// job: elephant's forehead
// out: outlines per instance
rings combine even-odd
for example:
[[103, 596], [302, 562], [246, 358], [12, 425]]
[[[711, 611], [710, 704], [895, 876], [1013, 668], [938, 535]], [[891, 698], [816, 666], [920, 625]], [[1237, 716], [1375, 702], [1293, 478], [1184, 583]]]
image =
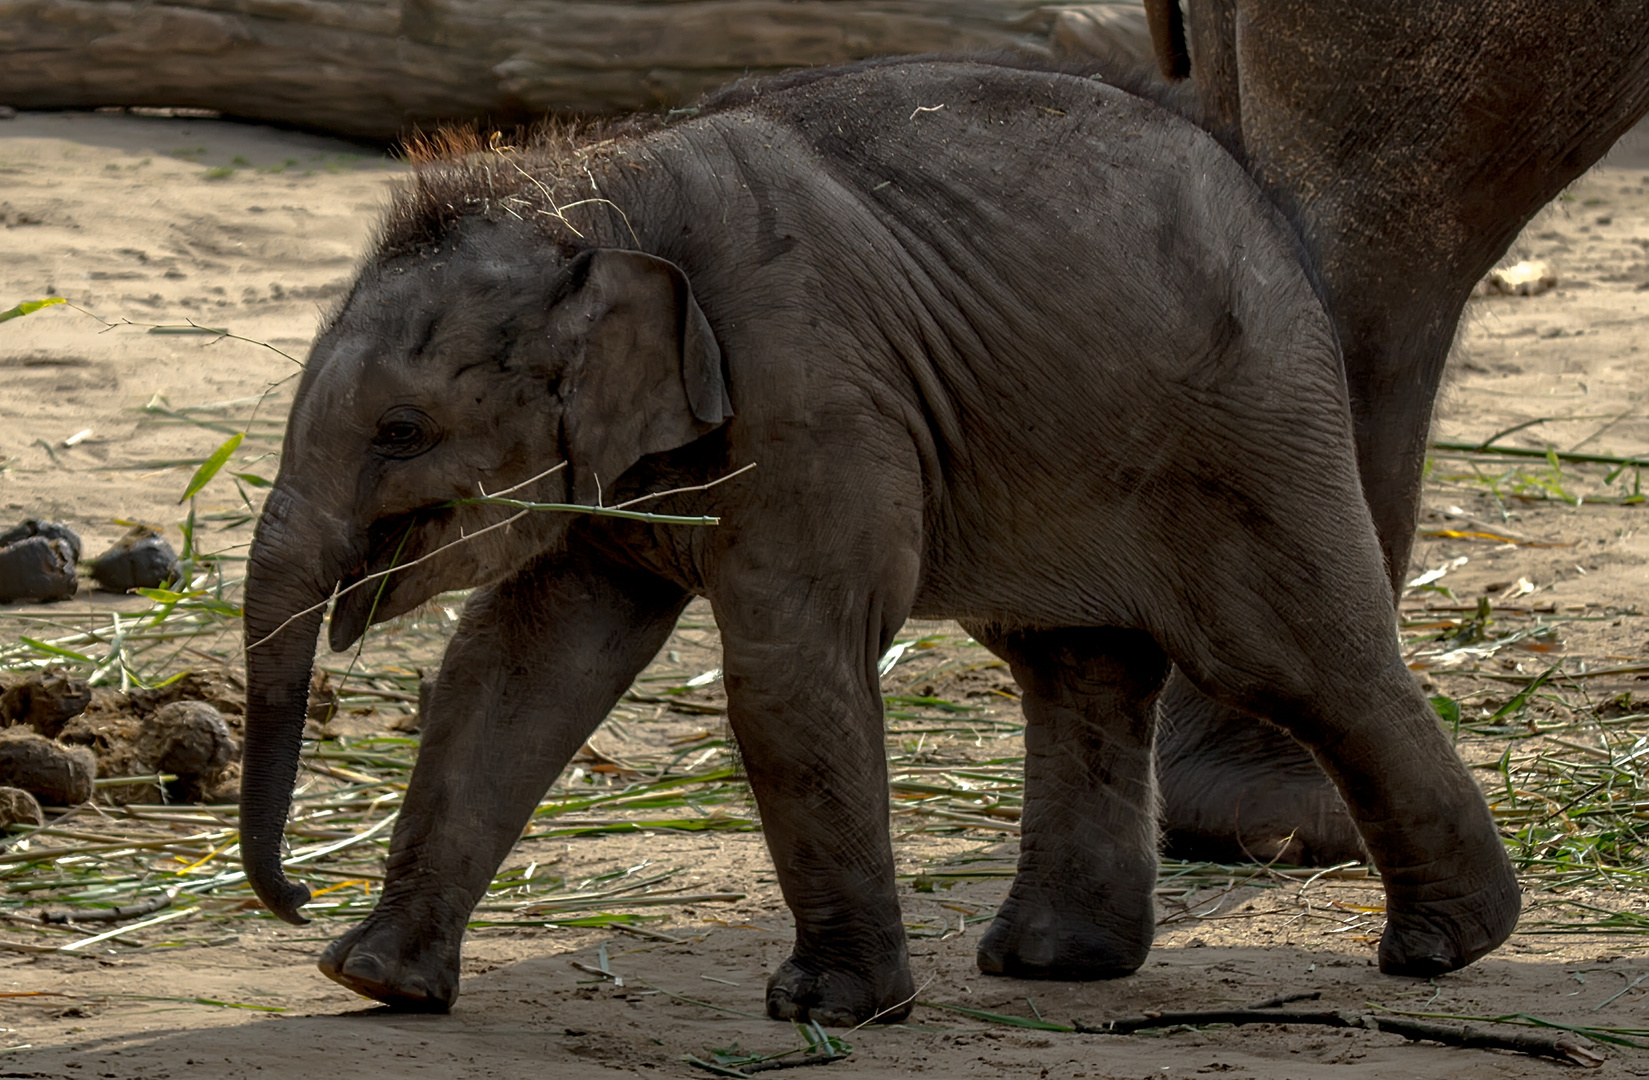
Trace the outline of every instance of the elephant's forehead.
[[290, 424], [297, 430], [313, 424], [319, 427], [356, 427], [372, 424], [385, 407], [406, 397], [413, 391], [413, 372], [407, 362], [409, 344], [402, 328], [374, 319], [370, 325], [339, 323], [312, 359], [310, 374], [294, 406]]
[[338, 329], [382, 339], [390, 339], [428, 324], [446, 310], [462, 303], [472, 295], [483, 295], [492, 291], [486, 279], [469, 268], [437, 265], [382, 270], [364, 278], [354, 292], [338, 324]]
[[368, 340], [386, 353], [418, 354], [438, 336], [448, 340], [482, 336], [541, 301], [545, 284], [539, 267], [459, 251], [448, 258], [373, 271], [358, 284], [334, 328], [341, 335]]
[[310, 384], [295, 402], [288, 426], [297, 437], [306, 438], [321, 431], [363, 428], [373, 418], [367, 414], [382, 411], [381, 401], [398, 396], [386, 383], [390, 380], [366, 380], [361, 377], [369, 362], [364, 351], [330, 354], [327, 363], [315, 372]]
[[534, 285], [496, 261], [457, 258], [367, 271], [341, 312], [317, 344], [300, 402], [312, 414], [326, 408], [337, 421], [351, 410], [373, 413], [391, 404], [427, 395], [443, 374], [465, 367], [478, 355], [491, 355], [501, 327], [514, 322], [523, 309], [534, 305]]

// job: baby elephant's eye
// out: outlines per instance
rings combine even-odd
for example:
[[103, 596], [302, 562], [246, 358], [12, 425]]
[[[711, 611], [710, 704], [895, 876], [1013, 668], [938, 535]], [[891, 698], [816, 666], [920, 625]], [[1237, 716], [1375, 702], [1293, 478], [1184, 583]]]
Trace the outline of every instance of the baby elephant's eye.
[[393, 458], [410, 458], [426, 452], [439, 441], [441, 433], [433, 419], [419, 409], [408, 407], [399, 407], [389, 411], [379, 420], [373, 440], [374, 449], [381, 455]]

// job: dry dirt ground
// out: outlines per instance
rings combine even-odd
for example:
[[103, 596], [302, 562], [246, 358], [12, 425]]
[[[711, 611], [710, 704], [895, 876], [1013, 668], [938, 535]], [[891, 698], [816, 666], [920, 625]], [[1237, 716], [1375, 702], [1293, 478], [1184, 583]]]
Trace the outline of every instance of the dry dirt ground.
[[[95, 554], [133, 519], [164, 527], [175, 544], [188, 468], [222, 440], [223, 433], [176, 420], [182, 408], [255, 398], [295, 370], [293, 361], [247, 341], [150, 332], [150, 324], [218, 326], [302, 358], [323, 312], [340, 294], [399, 166], [367, 150], [305, 135], [196, 119], [25, 113], [0, 125], [0, 306], [56, 293], [73, 302], [0, 326], [0, 509], [6, 519], [39, 514], [73, 523]], [[270, 921], [191, 947], [0, 959], [0, 1077], [235, 1078], [269, 1072], [360, 1077], [703, 1076], [680, 1059], [731, 1046], [774, 1052], [800, 1043], [791, 1028], [760, 1018], [763, 978], [786, 955], [789, 927], [758, 833], [653, 835], [524, 841], [511, 863], [542, 862], [570, 880], [640, 863], [683, 868], [682, 883], [744, 899], [671, 908], [652, 927], [680, 943], [598, 930], [474, 931], [465, 951], [463, 996], [451, 1016], [390, 1015], [324, 979], [312, 960], [337, 923], [295, 929]], [[921, 1000], [1065, 1021], [1250, 1003], [1284, 993], [1319, 991], [1327, 1008], [1385, 1007], [1483, 1015], [1527, 1013], [1566, 1023], [1642, 1027], [1649, 1018], [1649, 959], [1634, 935], [1523, 933], [1471, 969], [1425, 983], [1384, 977], [1372, 965], [1379, 897], [1354, 876], [1281, 880], [1234, 871], [1227, 880], [1164, 895], [1157, 948], [1137, 976], [1103, 984], [1025, 983], [980, 976], [972, 949], [1006, 880], [903, 884]], [[1649, 539], [1642, 506], [1517, 499], [1547, 486], [1604, 491], [1595, 480], [1533, 460], [1476, 468], [1438, 458], [1413, 571], [1443, 569], [1450, 594], [1414, 589], [1405, 603], [1408, 642], [1423, 678], [1479, 719], [1559, 654], [1597, 701], [1633, 693], [1649, 663]], [[1500, 445], [1612, 454], [1649, 453], [1642, 346], [1649, 323], [1649, 133], [1640, 132], [1529, 228], [1517, 251], [1550, 261], [1561, 284], [1546, 295], [1473, 301], [1439, 422], [1438, 439], [1474, 442], [1532, 420]], [[1022, 1030], [923, 1005], [908, 1024], [849, 1033], [854, 1053], [828, 1071], [851, 1076], [1171, 1077], [1548, 1076], [1567, 1066], [1527, 1058], [1406, 1043], [1392, 1035], [1293, 1027], [1228, 1028], [1133, 1038]], [[954, 628], [936, 624], [906, 633], [936, 635], [890, 673], [887, 693], [969, 700], [983, 719], [1013, 718], [1012, 682]], [[895, 818], [900, 869], [911, 875], [946, 866], [1010, 866], [1013, 832]], [[609, 754], [643, 753], [704, 727], [707, 717], [642, 703], [596, 738]], [[1495, 597], [1503, 625], [1527, 628], [1523, 650], [1426, 644], [1424, 625], [1457, 623], [1482, 594]], [[682, 629], [644, 681], [674, 685], [716, 665], [714, 629]], [[246, 543], [241, 495], [219, 482], [199, 502], [219, 550]], [[984, 722], [974, 735], [944, 734], [945, 752], [987, 759], [1018, 754], [1018, 741]], [[85, 592], [50, 613], [60, 625], [143, 604]], [[1649, 1053], [1612, 1047], [1600, 1076], [1649, 1075]], [[236, 468], [272, 476], [274, 440], [251, 438]], [[1627, 891], [1577, 894], [1611, 910], [1644, 910], [1644, 897]], [[569, 962], [595, 963], [603, 945], [624, 986], [593, 978]], [[274, 388], [258, 419], [279, 420], [290, 397], [290, 382]], [[0, 613], [12, 638], [41, 612], [16, 605]], [[909, 765], [928, 751], [916, 736], [895, 746]], [[176, 1000], [196, 998], [285, 1010], [261, 1012]], [[1493, 757], [1494, 747], [1468, 741], [1468, 757]], [[1553, 897], [1530, 896], [1531, 920]], [[690, 699], [714, 708], [713, 685]]]

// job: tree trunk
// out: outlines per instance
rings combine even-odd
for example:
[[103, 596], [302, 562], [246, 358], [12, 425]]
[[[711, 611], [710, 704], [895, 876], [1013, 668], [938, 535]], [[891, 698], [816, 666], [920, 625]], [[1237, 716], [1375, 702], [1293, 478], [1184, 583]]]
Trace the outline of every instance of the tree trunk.
[[547, 112], [598, 114], [673, 107], [740, 76], [891, 54], [1017, 48], [1045, 54], [1097, 51], [1128, 59], [1149, 55], [1149, 41], [1137, 0], [1070, 7], [1029, 0], [349, 0], [175, 0], [166, 4], [117, 0], [0, 0], [0, 103], [31, 109], [137, 106], [207, 108], [238, 117], [295, 124], [359, 137], [394, 138], [418, 126], [480, 118], [500, 124], [530, 120]]

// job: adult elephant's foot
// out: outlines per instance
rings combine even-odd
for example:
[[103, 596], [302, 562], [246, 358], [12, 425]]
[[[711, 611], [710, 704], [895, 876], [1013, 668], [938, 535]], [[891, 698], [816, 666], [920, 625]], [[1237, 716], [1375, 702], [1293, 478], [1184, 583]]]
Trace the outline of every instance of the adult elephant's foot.
[[399, 1011], [447, 1013], [459, 994], [458, 950], [414, 939], [395, 924], [369, 919], [327, 947], [317, 965], [326, 976], [358, 993], [381, 1002]]
[[1163, 808], [1164, 851], [1169, 857], [1224, 862], [1260, 861], [1323, 866], [1367, 859], [1366, 850], [1343, 800], [1308, 751], [1280, 728], [1213, 702], [1176, 671], [1160, 699], [1156, 771]]
[[864, 973], [815, 966], [792, 955], [770, 978], [767, 985], [766, 1004], [768, 1016], [780, 1020], [813, 1021], [829, 1027], [851, 1027], [871, 1021], [893, 1023], [905, 1019], [913, 1008], [915, 991], [908, 965], [902, 961], [883, 970]]
[[1132, 974], [1143, 963], [1151, 945], [1153, 926], [1148, 909], [1144, 920], [1134, 919], [1135, 925], [1120, 929], [1114, 925], [1103, 925], [1083, 916], [1010, 895], [979, 943], [976, 964], [983, 973], [1021, 978], [1088, 980], [1117, 978]]

